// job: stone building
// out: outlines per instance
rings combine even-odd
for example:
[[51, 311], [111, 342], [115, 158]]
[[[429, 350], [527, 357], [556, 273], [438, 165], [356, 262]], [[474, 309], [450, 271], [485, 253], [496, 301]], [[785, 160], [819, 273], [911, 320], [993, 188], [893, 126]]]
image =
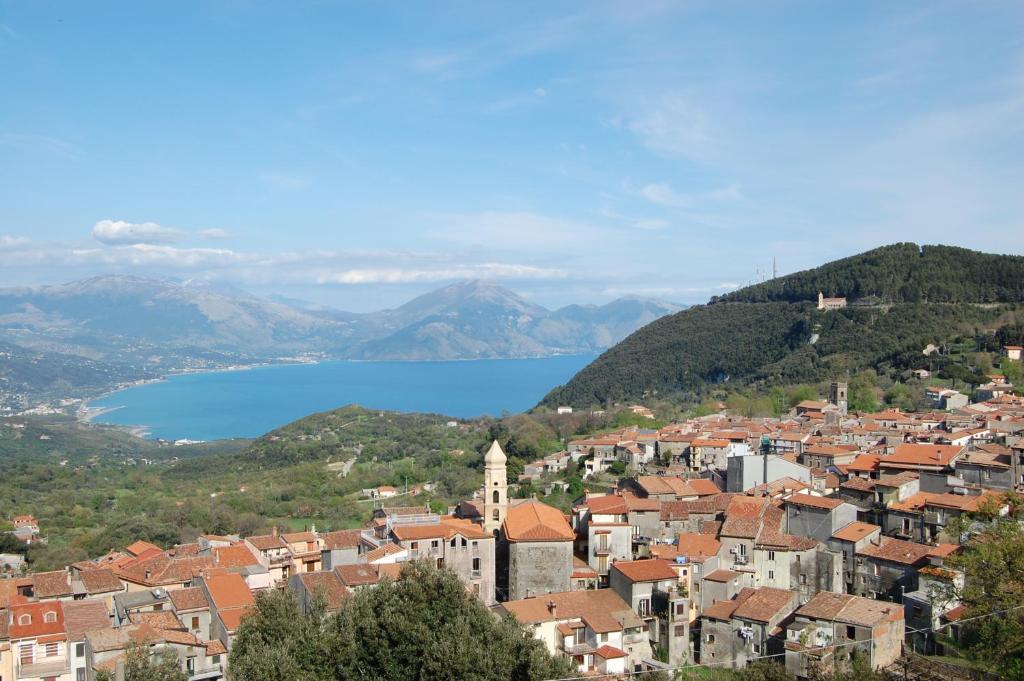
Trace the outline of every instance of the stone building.
[[390, 530], [393, 541], [407, 551], [410, 560], [429, 560], [439, 568], [447, 568], [453, 571], [473, 594], [489, 606], [495, 602], [495, 539], [492, 533], [470, 521], [449, 516], [434, 516], [421, 522], [395, 525]]
[[504, 594], [506, 599], [514, 600], [542, 594], [569, 591], [573, 569], [573, 544], [575, 535], [565, 516], [561, 511], [535, 500], [530, 500], [509, 508], [502, 525], [499, 537], [498, 584], [499, 596]]
[[816, 670], [827, 673], [837, 664], [845, 662], [854, 650], [862, 653], [872, 669], [882, 669], [894, 663], [901, 655], [905, 629], [903, 608], [897, 604], [881, 602], [852, 595], [820, 593], [796, 611], [794, 620], [786, 628], [785, 658], [787, 671], [798, 678], [808, 678]]

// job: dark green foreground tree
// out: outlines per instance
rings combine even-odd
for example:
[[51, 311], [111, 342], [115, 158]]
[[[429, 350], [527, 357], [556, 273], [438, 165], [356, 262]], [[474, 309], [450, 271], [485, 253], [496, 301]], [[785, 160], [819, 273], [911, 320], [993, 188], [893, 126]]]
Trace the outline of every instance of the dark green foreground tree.
[[538, 640], [531, 639], [515, 621], [497, 619], [481, 602], [472, 597], [454, 574], [419, 562], [406, 565], [398, 582], [386, 580], [376, 587], [362, 590], [348, 598], [338, 614], [325, 614], [320, 605], [307, 614], [301, 613], [293, 596], [276, 591], [258, 596], [254, 613], [244, 620], [230, 654], [229, 671], [231, 681], [320, 681], [353, 679], [410, 680], [540, 680], [574, 675], [567, 661], [553, 658]]
[[1024, 530], [1020, 524], [1021, 498], [1010, 498], [1014, 512], [1010, 517], [993, 519], [985, 531], [969, 540], [963, 552], [948, 559], [946, 564], [965, 571], [964, 589], [953, 589], [952, 594], [966, 606], [960, 629], [959, 641], [944, 640], [977, 665], [1008, 679], [1024, 679]]

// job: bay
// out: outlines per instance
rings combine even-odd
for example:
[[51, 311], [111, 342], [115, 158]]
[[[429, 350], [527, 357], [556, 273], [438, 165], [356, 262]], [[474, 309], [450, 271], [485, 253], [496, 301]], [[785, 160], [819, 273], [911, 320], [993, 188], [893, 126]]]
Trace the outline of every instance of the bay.
[[96, 417], [96, 422], [137, 427], [149, 438], [206, 440], [256, 437], [309, 414], [354, 404], [374, 409], [438, 413], [460, 418], [523, 412], [536, 404], [551, 389], [564, 383], [594, 358], [588, 355], [531, 359], [424, 362], [364, 362], [334, 361], [315, 364], [273, 365], [244, 370], [173, 375], [162, 381], [136, 386], [91, 401], [88, 407], [108, 410]]

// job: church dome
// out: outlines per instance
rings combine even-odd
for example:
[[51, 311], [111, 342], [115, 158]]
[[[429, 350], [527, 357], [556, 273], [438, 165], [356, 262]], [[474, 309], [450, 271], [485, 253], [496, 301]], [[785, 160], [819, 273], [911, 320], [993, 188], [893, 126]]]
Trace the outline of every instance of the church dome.
[[507, 462], [507, 458], [505, 454], [497, 441], [495, 440], [485, 455], [484, 462], [486, 466], [495, 465], [499, 465], [504, 466]]

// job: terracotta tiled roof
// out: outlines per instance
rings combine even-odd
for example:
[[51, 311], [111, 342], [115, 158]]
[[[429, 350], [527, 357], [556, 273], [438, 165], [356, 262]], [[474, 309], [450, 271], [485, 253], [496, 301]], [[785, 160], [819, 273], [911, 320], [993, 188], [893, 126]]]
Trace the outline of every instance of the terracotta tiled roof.
[[670, 580], [678, 580], [678, 575], [669, 566], [668, 562], [664, 560], [650, 559], [649, 560], [617, 561], [612, 566], [612, 570], [616, 570], [622, 574], [631, 582], [646, 582]]
[[330, 550], [350, 548], [357, 548], [360, 544], [360, 530], [342, 530], [320, 534], [324, 548]]
[[587, 507], [592, 515], [621, 515], [626, 514], [628, 510], [625, 501], [622, 496], [610, 494], [609, 495], [593, 496], [587, 499], [581, 505]]
[[244, 544], [236, 544], [231, 546], [221, 547], [214, 547], [212, 551], [214, 555], [214, 562], [216, 567], [231, 568], [240, 568], [259, 564], [259, 561], [250, 548]]
[[[627, 603], [611, 589], [585, 590], [555, 593], [524, 599], [505, 602], [498, 607], [511, 614], [522, 624], [536, 624], [542, 622], [578, 619], [586, 616], [592, 618], [601, 614], [613, 615], [619, 621], [625, 619], [634, 620], [636, 616]], [[555, 605], [553, 611], [549, 604]]]
[[363, 559], [368, 563], [373, 563], [373, 562], [401, 552], [406, 551], [402, 547], [396, 544], [388, 542], [383, 544], [379, 547], [363, 555]]
[[280, 536], [271, 534], [272, 535], [260, 535], [247, 537], [246, 540], [255, 548], [260, 551], [266, 551], [283, 548], [287, 548], [287, 545]]
[[719, 569], [705, 575], [704, 580], [722, 583], [728, 582], [735, 578], [742, 576], [742, 573], [741, 573], [726, 569]]
[[87, 593], [91, 595], [114, 592], [124, 590], [124, 585], [109, 568], [99, 568], [80, 572], [80, 578]]
[[772, 619], [780, 615], [784, 616], [794, 609], [797, 603], [797, 592], [769, 587], [762, 587], [755, 590], [733, 613], [733, 617], [768, 623]]
[[887, 467], [944, 467], [950, 465], [959, 455], [965, 451], [964, 447], [957, 445], [916, 444], [902, 444], [897, 447], [891, 455], [880, 460], [880, 466]]
[[72, 593], [69, 574], [64, 570], [32, 574], [33, 586], [33, 592], [36, 598], [40, 599], [55, 598], [65, 596], [70, 596]]
[[129, 618], [130, 622], [137, 624], [145, 623], [157, 629], [166, 630], [186, 630], [181, 622], [173, 612], [164, 610], [162, 611], [147, 611], [133, 612], [129, 614]]
[[811, 507], [826, 510], [833, 510], [846, 502], [838, 498], [816, 496], [809, 494], [795, 494], [783, 500], [785, 504], [791, 506], [798, 506]]
[[843, 541], [856, 542], [881, 529], [878, 525], [858, 521], [854, 521], [836, 531], [832, 537]]
[[125, 551], [132, 556], [138, 557], [147, 551], [154, 550], [160, 551], [161, 549], [155, 545], [147, 541], [139, 540], [126, 547]]
[[719, 601], [702, 610], [702, 617], [723, 620], [729, 620], [738, 607], [754, 594], [755, 590], [751, 588], [743, 587], [734, 599], [729, 600]]
[[83, 641], [88, 632], [109, 629], [112, 625], [106, 605], [100, 600], [85, 599], [87, 600], [71, 601], [62, 603], [64, 618], [65, 630], [69, 641]]
[[510, 508], [503, 523], [503, 533], [508, 540], [513, 542], [526, 541], [572, 541], [575, 537], [574, 533], [562, 512], [552, 507], [535, 500], [526, 502]]
[[377, 584], [380, 579], [378, 571], [371, 566], [360, 564], [336, 566], [335, 570], [344, 585], [354, 587]]
[[437, 523], [403, 525], [399, 524], [392, 526], [392, 534], [400, 541], [430, 539], [443, 539], [447, 540], [458, 534], [469, 539], [493, 539], [493, 535], [483, 530], [481, 526], [468, 520], [455, 518], [450, 516], [442, 516]]
[[698, 556], [708, 556], [717, 555], [722, 543], [713, 536], [705, 534], [695, 533], [680, 533], [677, 542], [677, 553], [692, 559]]
[[626, 653], [621, 650], [621, 649], [605, 644], [595, 650], [594, 655], [606, 660], [626, 657]]
[[207, 656], [222, 655], [226, 654], [227, 650], [223, 643], [217, 639], [203, 642], [205, 646]]
[[873, 627], [891, 621], [903, 619], [903, 609], [901, 605], [856, 596], [822, 591], [818, 593], [796, 611], [797, 615], [819, 620], [830, 621], [868, 627]]
[[925, 560], [931, 553], [931, 547], [911, 542], [904, 541], [884, 536], [880, 538], [881, 544], [869, 543], [860, 549], [857, 553], [873, 558], [908, 565], [915, 565]]
[[195, 587], [192, 588], [169, 590], [168, 595], [176, 612], [183, 612], [203, 609], [207, 609], [209, 605], [205, 594], [201, 588]]
[[303, 584], [307, 592], [313, 596], [322, 596], [325, 600], [325, 604], [328, 610], [335, 610], [339, 609], [349, 594], [336, 571], [321, 571], [308, 573], [299, 573], [298, 578]]
[[219, 610], [228, 608], [246, 606], [251, 605], [254, 601], [252, 594], [243, 577], [236, 573], [225, 572], [220, 574], [209, 575], [204, 578], [206, 589], [214, 606]]
[[[12, 603], [9, 608], [10, 618], [8, 633], [12, 641], [20, 639], [51, 635], [65, 635], [63, 607], [61, 601], [47, 601], [43, 602], [34, 602]], [[46, 622], [48, 616], [52, 618], [52, 622]]]

